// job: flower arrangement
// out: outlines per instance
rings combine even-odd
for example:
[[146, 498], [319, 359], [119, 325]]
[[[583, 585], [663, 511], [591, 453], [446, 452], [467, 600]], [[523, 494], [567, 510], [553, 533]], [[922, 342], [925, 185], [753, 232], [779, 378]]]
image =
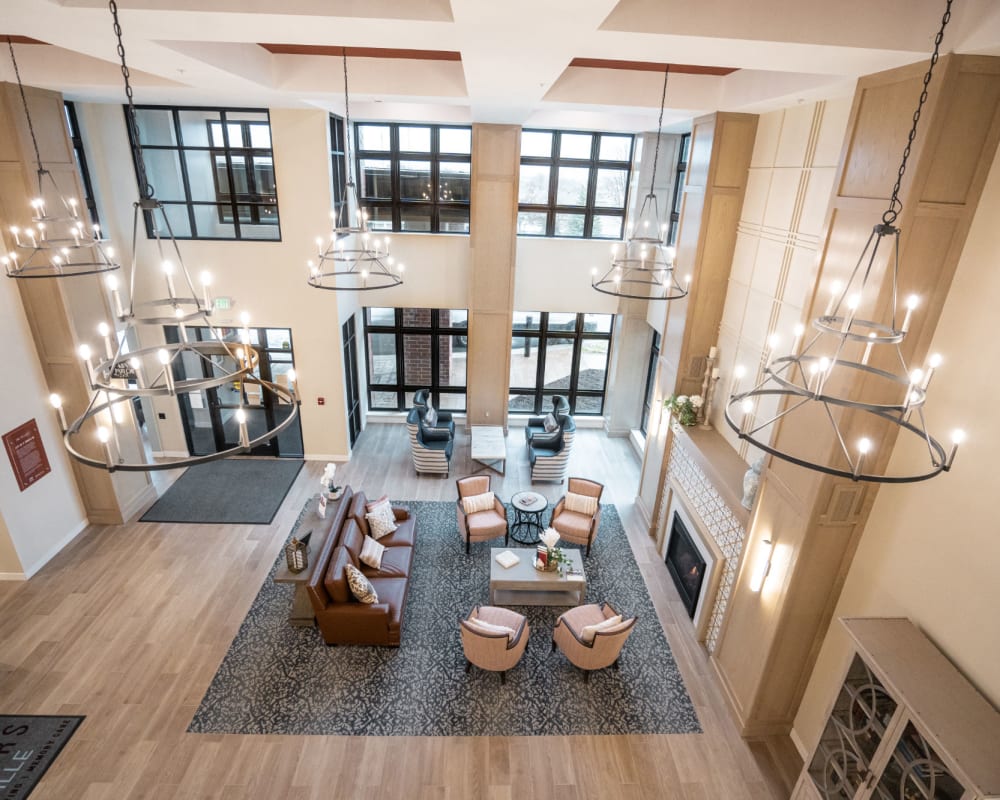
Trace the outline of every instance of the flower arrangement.
[[325, 468], [320, 480], [321, 486], [321, 491], [335, 499], [339, 497], [341, 490], [340, 486], [335, 485], [334, 478], [336, 470], [336, 464], [331, 462], [326, 464]]
[[664, 408], [676, 417], [680, 424], [686, 426], [693, 426], [697, 424], [699, 412], [703, 405], [703, 398], [699, 395], [682, 395], [678, 396], [672, 395], [664, 401]]
[[561, 565], [570, 563], [565, 553], [562, 549], [557, 547], [560, 537], [557, 531], [550, 527], [544, 530], [540, 535], [541, 543], [538, 547], [538, 559], [541, 565], [541, 568], [549, 571], [557, 569]]

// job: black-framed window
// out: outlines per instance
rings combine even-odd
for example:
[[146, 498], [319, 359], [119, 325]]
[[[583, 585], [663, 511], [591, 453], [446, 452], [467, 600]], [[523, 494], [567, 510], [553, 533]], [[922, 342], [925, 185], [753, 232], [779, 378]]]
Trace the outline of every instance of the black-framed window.
[[661, 336], [654, 329], [650, 350], [644, 394], [644, 401], [641, 419], [640, 428], [643, 434], [647, 433], [648, 422], [655, 390], [657, 364], [660, 350]]
[[455, 411], [464, 411], [466, 404], [468, 312], [462, 309], [399, 308], [367, 307], [364, 311], [369, 410], [403, 411], [412, 406], [413, 393], [420, 388], [431, 388], [434, 407]]
[[[347, 178], [345, 127], [344, 119], [331, 113], [330, 118], [330, 136], [332, 188], [333, 211], [339, 221], [343, 206], [346, 200], [345, 193]], [[350, 220], [340, 220], [346, 224], [350, 224]]]
[[[186, 107], [136, 106], [136, 115], [146, 172], [156, 198], [162, 203], [174, 238], [280, 240], [279, 216], [269, 116], [267, 109], [234, 109]], [[146, 212], [147, 235], [153, 236], [153, 216]]]
[[686, 175], [690, 150], [691, 134], [687, 133], [681, 136], [671, 208], [669, 219], [669, 227], [667, 241], [667, 245], [675, 245], [677, 237], [679, 224], [681, 203], [683, 194], [683, 187]]
[[539, 413], [551, 406], [551, 397], [557, 394], [567, 397], [573, 415], [599, 415], [603, 412], [614, 315], [608, 314], [515, 311], [513, 316], [510, 376], [509, 411]]
[[71, 142], [78, 171], [84, 191], [84, 203], [88, 211], [92, 224], [96, 226], [100, 226], [99, 214], [93, 192], [86, 155], [79, 127], [74, 104], [68, 101], [64, 103], [64, 108], [69, 136]]
[[354, 129], [357, 154], [356, 174], [360, 199], [369, 214], [368, 227], [373, 230], [405, 232], [469, 233], [470, 221], [472, 127], [391, 123], [357, 122]]
[[634, 136], [622, 134], [527, 129], [522, 131], [521, 147], [517, 234], [522, 235], [560, 237], [622, 239], [634, 146]]

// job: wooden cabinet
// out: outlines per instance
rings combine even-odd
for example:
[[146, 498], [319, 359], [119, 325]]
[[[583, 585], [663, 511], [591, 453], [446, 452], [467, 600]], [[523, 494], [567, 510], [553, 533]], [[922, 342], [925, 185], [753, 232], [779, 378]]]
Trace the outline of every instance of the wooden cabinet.
[[959, 672], [926, 636], [906, 619], [857, 618], [841, 620], [854, 641], [856, 650], [828, 716], [827, 722], [816, 748], [807, 760], [792, 796], [796, 800], [975, 800], [981, 798], [1000, 798], [1000, 714]]

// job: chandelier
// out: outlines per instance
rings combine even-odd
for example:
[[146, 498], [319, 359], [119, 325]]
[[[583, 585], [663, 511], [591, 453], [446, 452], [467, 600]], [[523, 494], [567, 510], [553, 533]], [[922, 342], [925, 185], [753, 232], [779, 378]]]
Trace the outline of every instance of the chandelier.
[[[116, 275], [106, 277], [116, 320], [124, 327], [120, 332], [104, 321], [96, 329], [103, 342], [103, 355], [95, 355], [88, 343], [79, 347], [93, 393], [85, 413], [68, 425], [59, 394], [49, 396], [64, 431], [64, 443], [71, 456], [85, 465], [116, 471], [152, 471], [193, 465], [249, 452], [291, 425], [298, 414], [294, 371], [288, 371], [288, 387], [258, 378], [259, 354], [253, 347], [249, 327], [249, 315], [244, 312], [238, 342], [227, 341], [212, 321], [211, 275], [202, 272], [199, 292], [184, 263], [166, 215], [149, 182], [143, 158], [138, 125], [115, 0], [109, 0], [128, 103], [126, 117], [132, 138], [140, 198], [133, 206], [132, 258], [129, 286], [124, 301]], [[199, 396], [190, 406], [198, 408], [203, 390], [221, 390], [234, 393], [239, 400], [232, 417], [238, 429], [238, 445], [215, 453], [150, 462], [132, 457], [122, 447], [123, 434], [131, 433], [138, 442], [138, 423], [132, 401], [137, 398]], [[138, 225], [141, 213], [150, 216], [165, 294], [140, 302], [136, 302]], [[263, 404], [265, 394], [288, 407], [288, 414], [276, 426], [250, 436], [248, 385]], [[128, 351], [127, 342], [136, 341], [139, 326], [176, 326], [178, 342]]]
[[308, 261], [308, 284], [314, 288], [338, 291], [361, 291], [388, 288], [402, 284], [402, 274], [406, 267], [401, 263], [397, 264], [390, 254], [390, 238], [372, 235], [368, 227], [368, 212], [361, 206], [353, 176], [346, 48], [343, 48], [343, 75], [344, 73], [346, 182], [339, 208], [330, 212], [333, 227], [328, 239], [316, 237], [318, 262]]
[[[903, 207], [898, 194], [945, 29], [949, 21], [952, 0], [948, 0], [932, 54], [888, 206], [879, 223], [875, 225], [846, 285], [833, 284], [826, 311], [811, 323], [816, 332], [802, 348], [805, 327], [795, 326], [789, 355], [777, 355], [778, 335], [769, 338], [762, 380], [745, 393], [738, 390], [746, 370], [737, 366], [724, 418], [740, 438], [773, 455], [803, 467], [839, 477], [878, 483], [905, 483], [926, 480], [950, 469], [965, 433], [954, 430], [950, 452], [928, 432], [923, 411], [931, 380], [942, 359], [933, 353], [921, 368], [909, 369], [901, 348], [921, 298], [909, 295], [900, 321], [898, 279], [900, 230], [894, 224]], [[844, 429], [847, 425], [873, 434], [896, 427], [898, 432], [917, 437], [926, 448], [927, 461], [902, 474], [887, 475], [880, 471], [872, 454], [874, 434], [850, 443]], [[810, 424], [819, 419], [830, 425], [837, 443], [827, 461], [770, 444], [777, 420], [796, 417]], [[880, 282], [876, 280], [876, 260], [880, 247], [892, 248], [886, 267], [892, 270], [890, 307], [882, 318], [865, 310], [877, 308]], [[856, 397], [862, 379], [866, 398]], [[775, 413], [763, 412], [761, 406], [774, 407]], [[800, 437], [808, 449], [808, 437]]]
[[[81, 214], [85, 212], [75, 197], [67, 197], [60, 189], [54, 177], [42, 162], [30, 112], [10, 36], [6, 38], [37, 163], [37, 195], [31, 202], [33, 225], [23, 228], [11, 225], [10, 232], [16, 249], [0, 258], [7, 276], [13, 278], [55, 278], [87, 275], [108, 272], [119, 269], [120, 265], [114, 261], [114, 252], [101, 237], [98, 225], [89, 226]], [[28, 251], [23, 257], [18, 255], [19, 250]]]
[[597, 268], [592, 269], [592, 287], [600, 292], [624, 298], [666, 300], [680, 299], [688, 294], [691, 278], [687, 275], [683, 287], [674, 274], [676, 249], [666, 245], [667, 224], [661, 224], [657, 199], [654, 191], [669, 69], [668, 63], [665, 68], [650, 188], [649, 192], [644, 198], [634, 226], [630, 226], [624, 248], [618, 242], [612, 246], [610, 266], [602, 276]]

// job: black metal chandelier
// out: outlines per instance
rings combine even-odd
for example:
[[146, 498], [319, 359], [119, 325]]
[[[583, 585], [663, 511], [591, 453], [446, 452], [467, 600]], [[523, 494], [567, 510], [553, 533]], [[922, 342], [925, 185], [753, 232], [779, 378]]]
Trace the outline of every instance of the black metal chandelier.
[[[901, 210], [900, 187], [946, 27], [950, 19], [952, 0], [948, 0], [932, 54], [888, 206], [879, 223], [875, 225], [846, 285], [834, 284], [826, 311], [811, 322], [816, 333], [801, 347], [806, 328], [800, 324], [794, 329], [790, 353], [776, 356], [777, 336], [769, 340], [762, 380], [746, 392], [738, 391], [744, 371], [738, 366], [725, 413], [726, 421], [741, 439], [774, 456], [812, 470], [857, 481], [884, 483], [905, 483], [926, 480], [950, 469], [965, 433], [954, 430], [950, 452], [928, 431], [923, 412], [932, 378], [942, 359], [933, 353], [922, 368], [910, 369], [901, 350], [920, 298], [910, 294], [901, 320], [898, 286], [900, 229], [894, 225]], [[904, 473], [889, 475], [875, 469], [872, 440], [866, 436], [850, 444], [842, 426], [861, 417], [876, 430], [888, 425], [917, 438], [926, 446], [927, 460]], [[819, 460], [806, 451], [812, 443], [802, 436], [803, 453], [772, 445], [775, 422], [798, 415], [814, 425], [817, 418], [830, 424], [837, 443], [829, 460]], [[865, 309], [877, 306], [876, 260], [880, 247], [890, 247], [891, 301], [885, 318], [867, 315]], [[856, 398], [859, 379], [864, 379], [867, 399]], [[871, 364], [873, 352], [889, 351], [888, 355]], [[763, 405], [776, 408], [774, 413], [760, 411]]]
[[675, 274], [676, 249], [666, 244], [667, 225], [661, 223], [657, 198], [654, 191], [669, 69], [668, 63], [665, 69], [649, 193], [644, 198], [634, 226], [629, 229], [624, 246], [618, 244], [612, 245], [610, 266], [602, 275], [597, 268], [592, 269], [592, 287], [599, 292], [625, 298], [663, 300], [673, 300], [685, 297], [689, 291], [691, 277], [686, 275], [684, 284], [679, 283]]
[[354, 166], [352, 157], [346, 48], [343, 48], [343, 72], [344, 78], [346, 182], [339, 208], [330, 213], [333, 226], [328, 238], [316, 237], [317, 261], [308, 261], [308, 284], [314, 288], [336, 291], [363, 291], [388, 288], [402, 284], [405, 267], [390, 254], [390, 238], [378, 236], [369, 231], [367, 211], [361, 205], [353, 175]]

